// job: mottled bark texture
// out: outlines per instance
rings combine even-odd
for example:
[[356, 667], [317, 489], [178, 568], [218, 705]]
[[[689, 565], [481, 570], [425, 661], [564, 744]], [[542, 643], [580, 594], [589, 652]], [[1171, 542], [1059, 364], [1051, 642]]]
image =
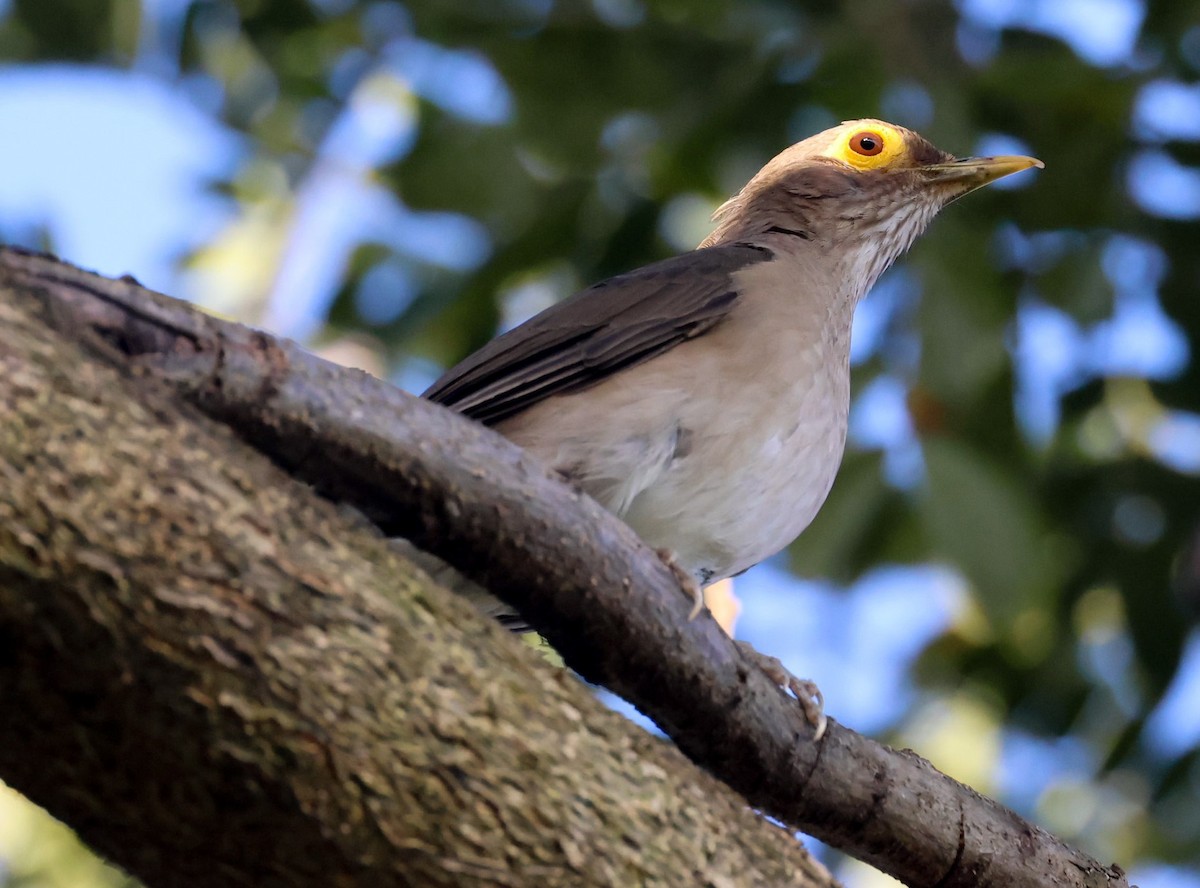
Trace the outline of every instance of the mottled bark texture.
[[0, 761], [2, 778], [76, 828], [93, 847], [152, 886], [613, 885], [826, 885], [830, 882], [790, 835], [755, 816], [738, 796], [687, 762], [677, 751], [604, 709], [571, 673], [540, 663], [535, 654], [397, 562], [376, 529], [296, 482], [153, 380], [115, 369], [53, 331], [44, 303], [9, 289], [0, 291]]
[[[659, 722], [688, 756], [743, 794], [754, 805], [917, 886], [1124, 885], [1119, 869], [1105, 867], [936, 771], [912, 753], [895, 752], [832, 723], [818, 745], [794, 704], [747, 664], [711, 618], [686, 622], [689, 605], [669, 572], [630, 532], [589, 500], [564, 486], [505, 440], [452, 414], [359, 373], [330, 366], [290, 344], [203, 315], [125, 280], [118, 283], [81, 272], [41, 256], [0, 251], [0, 278], [14, 288], [36, 288], [60, 332], [69, 337], [103, 336], [110, 361], [130, 379], [169, 379], [181, 398], [235, 430], [291, 478], [304, 480], [329, 499], [352, 503], [388, 534], [401, 534], [440, 556], [517, 607], [585, 677], [618, 691]], [[485, 637], [490, 665], [501, 687], [515, 679], [506, 660], [490, 663], [492, 646], [503, 643], [493, 633]], [[528, 716], [554, 707], [549, 698]]]

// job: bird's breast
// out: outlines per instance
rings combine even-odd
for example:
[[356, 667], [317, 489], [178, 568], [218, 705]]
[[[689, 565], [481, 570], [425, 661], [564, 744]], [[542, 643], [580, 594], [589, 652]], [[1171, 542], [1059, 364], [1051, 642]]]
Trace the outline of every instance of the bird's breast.
[[502, 432], [562, 472], [625, 521], [651, 546], [669, 548], [694, 574], [712, 579], [733, 575], [782, 549], [808, 525], [827, 496], [843, 452], [848, 412], [850, 307], [843, 311], [797, 284], [803, 270], [781, 262], [762, 263], [751, 279], [738, 281], [745, 292], [735, 312], [709, 332], [580, 392], [551, 398], [498, 427]]
[[675, 550], [681, 562], [714, 579], [737, 573], [782, 549], [807, 527], [826, 498], [841, 460], [845, 440], [849, 376], [818, 350], [789, 363], [804, 365], [804, 373], [791, 388], [757, 396], [752, 387], [733, 390], [727, 385], [712, 385], [679, 405], [680, 424], [690, 432], [691, 447], [686, 455], [669, 460], [657, 478], [634, 498], [622, 517], [648, 542]]

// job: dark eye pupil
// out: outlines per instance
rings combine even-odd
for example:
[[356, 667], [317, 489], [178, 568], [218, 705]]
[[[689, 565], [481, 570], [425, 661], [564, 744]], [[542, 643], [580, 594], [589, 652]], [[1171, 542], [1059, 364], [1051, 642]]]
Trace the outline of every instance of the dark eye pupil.
[[860, 138], [860, 147], [865, 151], [873, 151], [876, 147], [876, 143], [874, 139], [867, 136], [865, 136]]

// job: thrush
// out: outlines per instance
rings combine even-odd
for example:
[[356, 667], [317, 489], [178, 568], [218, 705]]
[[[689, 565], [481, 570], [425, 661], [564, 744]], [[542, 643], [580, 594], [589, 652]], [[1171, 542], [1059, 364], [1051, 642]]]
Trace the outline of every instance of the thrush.
[[618, 517], [700, 586], [741, 572], [784, 548], [807, 527], [827, 497], [842, 457], [846, 437], [850, 389], [849, 352], [854, 308], [887, 267], [908, 248], [946, 204], [1003, 176], [1043, 164], [1025, 156], [955, 158], [909, 129], [870, 119], [844, 123], [791, 146], [774, 158], [715, 213], [716, 229], [697, 249], [605, 280], [562, 301], [495, 339], [445, 373], [423, 396], [492, 427], [558, 471]]

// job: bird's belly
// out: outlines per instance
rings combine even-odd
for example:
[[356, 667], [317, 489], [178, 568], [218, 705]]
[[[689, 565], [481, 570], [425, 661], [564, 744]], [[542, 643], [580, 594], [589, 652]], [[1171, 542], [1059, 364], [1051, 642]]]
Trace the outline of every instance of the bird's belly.
[[621, 517], [651, 546], [672, 550], [680, 563], [705, 582], [731, 576], [776, 553], [803, 531], [825, 500], [840, 462], [845, 441], [849, 395], [848, 336], [835, 335], [843, 323], [819, 323], [805, 315], [787, 320], [749, 307], [736, 319], [591, 388], [545, 400], [497, 428], [569, 478], [601, 504]]
[[693, 449], [684, 457], [676, 460], [629, 505], [622, 518], [649, 544], [673, 550], [679, 561], [709, 582], [738, 573], [783, 549], [806, 528], [824, 502], [842, 459], [846, 430], [844, 411], [835, 409], [815, 415], [779, 417], [782, 421], [723, 434], [696, 430]]

